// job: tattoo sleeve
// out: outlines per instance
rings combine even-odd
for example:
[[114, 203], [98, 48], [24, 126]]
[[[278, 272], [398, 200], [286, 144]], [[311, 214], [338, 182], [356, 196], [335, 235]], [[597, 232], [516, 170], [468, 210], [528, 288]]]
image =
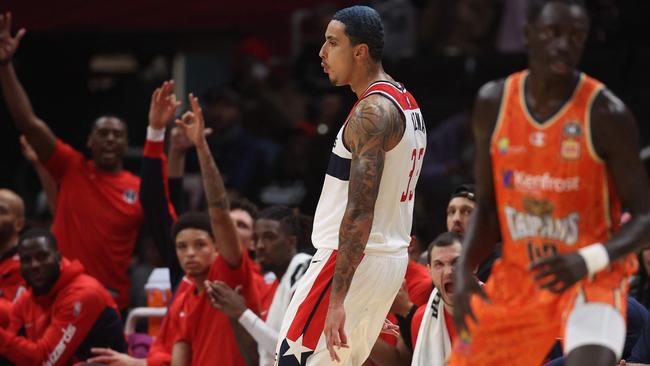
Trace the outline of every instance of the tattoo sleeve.
[[242, 251], [241, 247], [234, 223], [230, 217], [229, 208], [229, 202], [223, 180], [209, 149], [207, 143], [197, 145], [197, 150], [209, 214], [217, 249], [219, 253], [229, 265], [236, 267], [241, 263], [242, 255]]
[[214, 208], [224, 211], [229, 211], [229, 204], [224, 183], [219, 170], [216, 165], [207, 144], [202, 144], [197, 147], [197, 153], [199, 160], [204, 189], [208, 207], [210, 211]]
[[341, 304], [345, 298], [357, 267], [360, 262], [368, 240], [374, 216], [374, 210], [384, 166], [385, 154], [400, 140], [405, 128], [403, 116], [386, 98], [379, 96], [369, 96], [358, 105], [349, 121], [345, 132], [344, 141], [352, 154], [347, 206], [342, 221], [339, 232], [339, 248], [337, 256], [332, 286], [332, 293], [330, 302]]

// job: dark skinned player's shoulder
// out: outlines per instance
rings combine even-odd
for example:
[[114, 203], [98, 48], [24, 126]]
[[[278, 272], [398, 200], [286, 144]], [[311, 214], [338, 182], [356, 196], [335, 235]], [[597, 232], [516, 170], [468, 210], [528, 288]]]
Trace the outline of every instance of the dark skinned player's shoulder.
[[635, 119], [623, 101], [618, 98], [610, 89], [603, 88], [595, 99], [591, 108], [591, 130], [593, 143], [597, 153], [600, 157], [606, 160], [611, 153], [613, 149], [618, 149], [628, 144], [638, 142], [638, 128]]
[[505, 83], [505, 79], [499, 79], [488, 82], [481, 87], [478, 92], [475, 100], [473, 114], [473, 126], [481, 132], [491, 134], [492, 131], [497, 121], [502, 98], [504, 93]]

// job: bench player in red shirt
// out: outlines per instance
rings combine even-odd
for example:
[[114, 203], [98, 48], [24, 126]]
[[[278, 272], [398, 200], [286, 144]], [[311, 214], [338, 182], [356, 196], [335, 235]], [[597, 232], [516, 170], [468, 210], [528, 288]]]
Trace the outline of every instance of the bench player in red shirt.
[[[634, 118], [622, 102], [600, 82], [576, 69], [588, 34], [589, 20], [583, 2], [575, 0], [543, 0], [531, 2], [525, 32], [529, 49], [528, 69], [511, 75], [507, 79], [490, 82], [479, 91], [474, 110], [473, 124], [476, 146], [477, 205], [463, 247], [463, 254], [456, 269], [454, 318], [459, 334], [450, 365], [539, 365], [558, 336], [563, 338], [567, 365], [614, 365], [621, 356], [625, 335], [625, 308], [629, 275], [636, 269], [634, 251], [650, 243], [650, 199], [647, 177], [639, 158], [638, 132]], [[481, 290], [471, 271], [488, 256], [500, 236], [503, 241], [503, 257], [495, 264], [490, 278]], [[619, 229], [617, 219], [621, 213], [621, 203], [634, 217]]]
[[12, 64], [12, 59], [25, 32], [22, 28], [13, 38], [11, 34], [11, 14], [0, 15], [0, 86], [14, 124], [24, 135], [58, 186], [56, 209], [52, 230], [60, 244], [60, 251], [66, 258], [79, 260], [89, 274], [98, 279], [112, 294], [121, 309], [128, 307], [129, 281], [127, 271], [134, 246], [143, 218], [138, 196], [140, 179], [123, 169], [122, 160], [128, 146], [126, 123], [115, 116], [102, 116], [95, 121], [87, 141], [92, 158], [89, 162], [83, 155], [57, 138], [44, 121], [37, 117], [26, 93], [17, 77]]

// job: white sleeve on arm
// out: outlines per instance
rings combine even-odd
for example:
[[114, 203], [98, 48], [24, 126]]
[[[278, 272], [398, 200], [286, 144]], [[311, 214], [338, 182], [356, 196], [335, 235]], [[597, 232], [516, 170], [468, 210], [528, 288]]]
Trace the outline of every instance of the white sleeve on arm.
[[275, 353], [278, 336], [278, 332], [267, 325], [265, 322], [249, 309], [245, 309], [247, 310], [239, 317], [238, 321], [255, 340], [260, 348], [267, 352]]

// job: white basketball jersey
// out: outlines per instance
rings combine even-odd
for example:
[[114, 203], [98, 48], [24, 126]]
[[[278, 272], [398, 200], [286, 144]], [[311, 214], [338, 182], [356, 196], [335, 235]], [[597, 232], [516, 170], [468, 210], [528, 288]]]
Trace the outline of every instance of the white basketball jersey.
[[[389, 99], [404, 114], [406, 126], [402, 139], [395, 147], [386, 153], [383, 172], [375, 205], [373, 222], [365, 253], [399, 253], [407, 249], [410, 239], [415, 193], [415, 189], [420, 172], [426, 146], [426, 130], [420, 110], [413, 96], [401, 86], [385, 81], [379, 81], [370, 85], [354, 106], [352, 111], [362, 99], [373, 94], [379, 94]], [[347, 204], [351, 158], [351, 152], [344, 146], [343, 135], [347, 120], [339, 131], [333, 147], [319, 202], [315, 213], [312, 240], [316, 248], [338, 250], [339, 230]]]

